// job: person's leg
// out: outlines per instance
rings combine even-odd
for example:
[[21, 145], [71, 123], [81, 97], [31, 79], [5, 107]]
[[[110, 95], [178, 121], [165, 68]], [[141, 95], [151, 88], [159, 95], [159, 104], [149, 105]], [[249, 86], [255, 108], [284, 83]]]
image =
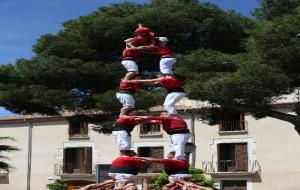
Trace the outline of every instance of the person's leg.
[[164, 106], [165, 110], [169, 113], [167, 114], [173, 115], [177, 115], [176, 104], [178, 102], [185, 96], [185, 93], [183, 92], [171, 92], [173, 93], [169, 93], [166, 97], [164, 102]]
[[130, 150], [131, 146], [131, 138], [126, 131], [113, 131], [112, 133], [115, 138], [115, 139], [117, 143], [119, 151], [120, 150]]
[[133, 107], [129, 107], [125, 106], [120, 109], [120, 113], [119, 116], [122, 116], [127, 115], [128, 112], [133, 109]]
[[185, 149], [185, 145], [186, 143], [189, 139], [191, 135], [188, 133], [184, 134], [175, 134], [171, 135], [172, 145], [173, 143], [173, 148], [175, 152], [175, 158], [179, 160], [181, 160], [185, 159], [185, 155], [184, 153]]
[[134, 76], [138, 74], [138, 72], [132, 71], [131, 72], [127, 72], [124, 78], [125, 80], [129, 80]]
[[160, 61], [160, 72], [164, 74], [173, 74], [172, 67], [173, 69], [173, 66], [176, 62], [176, 58], [161, 58]]
[[123, 60], [121, 63], [125, 68], [128, 72], [134, 72], [138, 73], [138, 67], [135, 61], [133, 60]]
[[116, 96], [117, 98], [123, 106], [120, 111], [120, 115], [118, 116], [122, 116], [127, 114], [130, 110], [134, 109], [135, 101], [132, 95], [131, 94], [121, 93], [116, 93]]

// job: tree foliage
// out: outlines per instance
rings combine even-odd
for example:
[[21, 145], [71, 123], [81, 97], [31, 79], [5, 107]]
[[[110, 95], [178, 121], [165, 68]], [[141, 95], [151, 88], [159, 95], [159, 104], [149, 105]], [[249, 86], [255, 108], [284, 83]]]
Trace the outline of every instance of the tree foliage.
[[47, 184], [47, 188], [50, 190], [67, 190], [67, 188], [68, 188], [66, 183], [63, 181], [59, 179], [56, 179], [53, 183], [49, 184]]
[[[170, 40], [170, 47], [179, 54], [187, 54], [195, 49], [202, 48], [208, 48], [229, 53], [245, 52], [244, 40], [248, 37], [247, 29], [251, 24], [250, 20], [233, 12], [224, 12], [215, 5], [199, 3], [195, 1], [169, 0], [161, 1], [152, 1], [148, 4], [122, 3], [100, 8], [96, 11], [86, 16], [82, 16], [77, 19], [65, 22], [61, 31], [56, 34], [45, 34], [39, 38], [33, 48], [36, 56], [31, 59], [19, 59], [14, 65], [10, 64], [0, 66], [0, 104], [12, 112], [24, 114], [36, 113], [55, 114], [65, 110], [78, 111], [89, 109], [110, 110], [112, 112], [120, 108], [120, 104], [116, 103], [114, 94], [121, 78], [125, 72], [120, 63], [121, 52], [124, 47], [124, 39], [134, 36], [133, 32], [138, 22], [147, 25], [160, 36], [168, 36]], [[158, 60], [146, 55], [140, 62], [140, 69], [158, 71]], [[155, 102], [156, 98], [151, 99], [147, 93], [140, 93], [138, 97], [141, 101], [137, 101], [137, 107], [146, 107], [161, 104], [161, 101]]]
[[260, 4], [260, 7], [255, 9], [254, 14], [256, 16], [259, 18], [264, 19], [271, 20], [275, 18], [280, 17], [286, 14], [293, 14], [300, 5], [300, 2], [297, 0], [259, 0]]
[[[192, 176], [191, 182], [192, 182], [199, 185], [207, 187], [214, 187], [214, 181], [205, 177], [204, 172], [200, 169], [194, 168], [190, 168], [189, 171], [189, 173], [193, 175]], [[164, 172], [154, 177], [153, 177], [150, 184], [150, 187], [154, 189], [159, 189], [164, 185], [170, 182], [168, 180], [168, 175]]]

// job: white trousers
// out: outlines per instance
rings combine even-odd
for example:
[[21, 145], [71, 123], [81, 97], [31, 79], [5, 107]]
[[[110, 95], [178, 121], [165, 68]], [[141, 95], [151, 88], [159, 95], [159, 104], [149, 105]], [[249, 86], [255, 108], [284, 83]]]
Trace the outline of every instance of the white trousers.
[[113, 131], [112, 134], [115, 138], [119, 150], [130, 150], [131, 146], [131, 138], [125, 130], [121, 130], [123, 131]]
[[169, 113], [167, 114], [177, 115], [176, 105], [175, 104], [181, 100], [185, 95], [185, 93], [183, 92], [171, 92], [173, 93], [169, 93], [166, 97], [163, 105], [164, 105], [165, 110]]
[[183, 160], [185, 159], [185, 155], [184, 153], [185, 149], [185, 145], [191, 137], [191, 134], [189, 133], [184, 133], [182, 134], [175, 134], [171, 135], [171, 140], [173, 148], [175, 152], [175, 158], [179, 160]]
[[173, 66], [176, 62], [176, 58], [161, 58], [160, 61], [160, 72], [163, 74], [173, 74], [172, 68]]
[[108, 173], [108, 175], [116, 180], [116, 182], [125, 181], [131, 181], [135, 182], [137, 180], [137, 176], [132, 174], [120, 173]]
[[124, 107], [130, 107], [134, 108], [135, 103], [135, 99], [134, 99], [133, 95], [125, 93], [118, 93], [117, 91], [116, 96], [117, 98], [123, 106]]
[[138, 67], [135, 61], [131, 60], [123, 60], [121, 63], [125, 68], [128, 72], [138, 72]]

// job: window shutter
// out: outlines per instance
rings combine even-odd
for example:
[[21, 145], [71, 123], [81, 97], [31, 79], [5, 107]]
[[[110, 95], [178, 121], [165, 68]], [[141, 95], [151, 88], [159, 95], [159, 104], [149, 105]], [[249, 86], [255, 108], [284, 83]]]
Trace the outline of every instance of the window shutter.
[[236, 169], [239, 171], [248, 171], [248, 159], [247, 144], [245, 143], [241, 143], [243, 144], [236, 144], [235, 147], [235, 155], [236, 165]]

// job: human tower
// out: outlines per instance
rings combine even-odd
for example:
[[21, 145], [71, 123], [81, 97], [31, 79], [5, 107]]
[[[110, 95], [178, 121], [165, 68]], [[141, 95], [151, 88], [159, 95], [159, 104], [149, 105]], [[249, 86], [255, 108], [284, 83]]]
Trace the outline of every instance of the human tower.
[[[153, 162], [162, 164], [166, 172], [169, 176], [170, 185], [165, 186], [165, 190], [170, 189], [176, 186], [181, 187], [188, 185], [194, 189], [206, 189], [206, 188], [185, 182], [192, 178], [188, 171], [189, 165], [185, 159], [184, 150], [186, 142], [190, 139], [191, 135], [186, 123], [178, 114], [176, 108], [176, 103], [182, 99], [185, 95], [184, 89], [182, 83], [173, 76], [173, 66], [176, 62], [175, 54], [166, 46], [168, 39], [165, 37], [158, 37], [148, 28], [139, 23], [135, 31], [136, 36], [125, 40], [126, 46], [122, 54], [123, 58], [121, 63], [127, 71], [126, 75], [121, 80], [116, 97], [122, 105], [119, 116], [116, 120], [114, 124], [112, 133], [115, 138], [120, 153], [118, 157], [112, 161], [109, 173], [113, 180], [104, 183], [87, 186], [83, 189], [136, 189], [135, 183], [137, 179], [138, 172], [145, 162]], [[137, 157], [135, 152], [131, 148], [131, 133], [134, 127], [144, 123], [157, 123], [162, 125], [165, 132], [170, 135], [173, 151], [170, 152], [167, 159], [145, 158]], [[159, 116], [140, 116], [134, 115], [132, 111], [135, 105], [134, 94], [139, 88], [146, 85], [158, 85], [166, 89], [168, 93], [163, 104], [166, 111]], [[139, 72], [137, 60], [145, 54], [153, 54], [160, 57], [159, 65], [160, 73], [159, 77], [152, 79], [141, 79]]]

